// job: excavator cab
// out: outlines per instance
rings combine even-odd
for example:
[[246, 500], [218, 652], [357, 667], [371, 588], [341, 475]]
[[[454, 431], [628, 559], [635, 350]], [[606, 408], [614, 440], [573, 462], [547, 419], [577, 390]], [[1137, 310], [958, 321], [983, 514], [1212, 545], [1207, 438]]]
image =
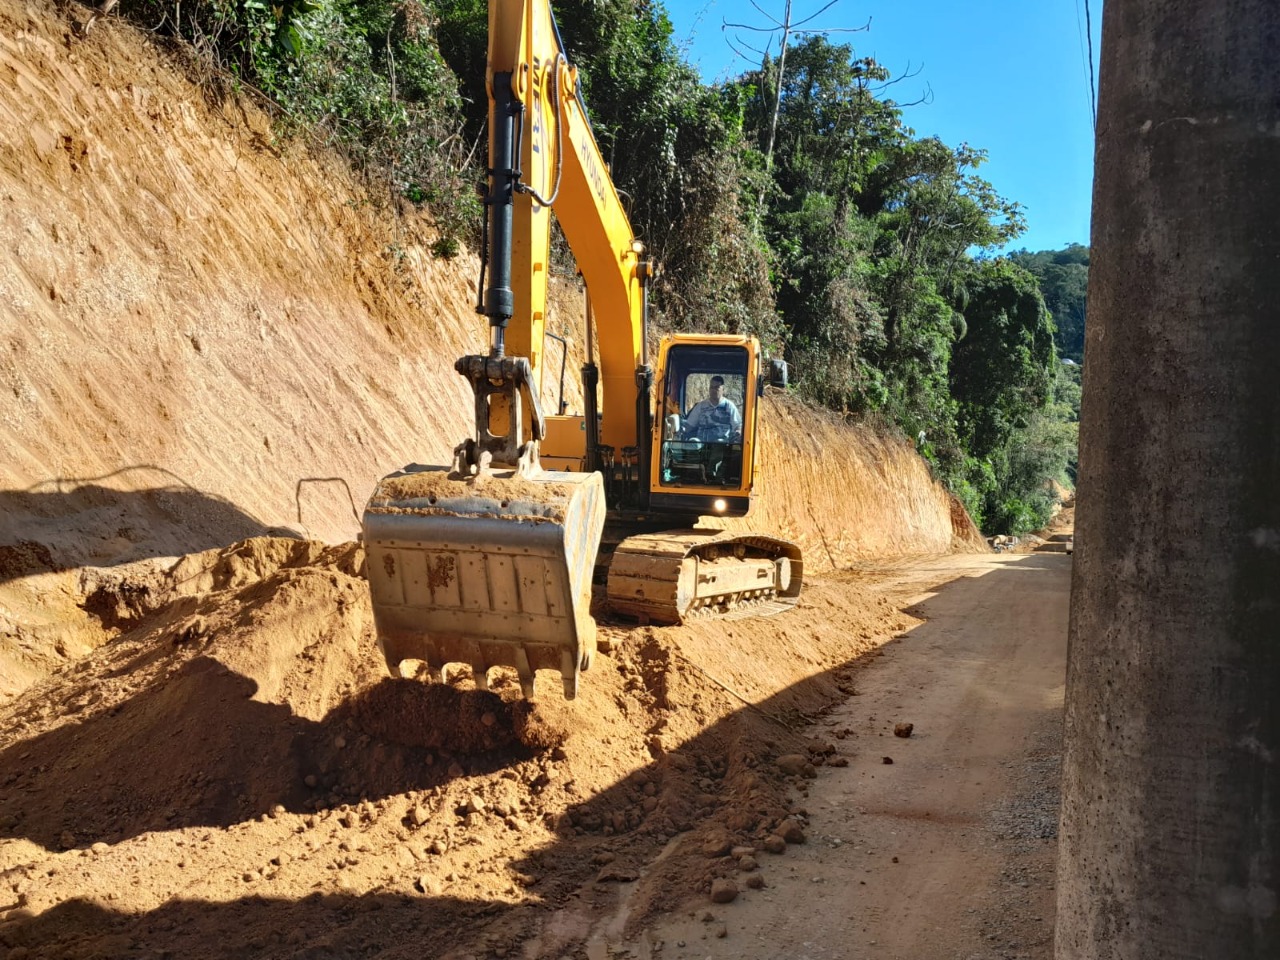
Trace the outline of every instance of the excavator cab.
[[666, 413], [662, 420], [658, 485], [664, 489], [719, 487], [737, 492], [743, 487], [744, 465], [744, 431], [746, 420], [749, 353], [744, 347], [681, 343], [668, 351], [662, 392]]
[[670, 515], [740, 517], [749, 512], [754, 483], [757, 407], [765, 384], [779, 382], [772, 362], [765, 360], [759, 342], [750, 336], [678, 334], [662, 337], [658, 353], [657, 407], [651, 457], [654, 468], [650, 475], [648, 509]]

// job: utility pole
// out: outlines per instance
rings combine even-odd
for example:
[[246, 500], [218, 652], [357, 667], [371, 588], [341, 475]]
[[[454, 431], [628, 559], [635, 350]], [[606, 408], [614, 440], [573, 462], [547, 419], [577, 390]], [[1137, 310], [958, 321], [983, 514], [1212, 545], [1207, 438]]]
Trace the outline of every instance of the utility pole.
[[1107, 0], [1104, 15], [1076, 538], [1069, 652], [1056, 948], [1057, 960], [1247, 960], [1280, 957], [1280, 61], [1280, 4], [1273, 0]]

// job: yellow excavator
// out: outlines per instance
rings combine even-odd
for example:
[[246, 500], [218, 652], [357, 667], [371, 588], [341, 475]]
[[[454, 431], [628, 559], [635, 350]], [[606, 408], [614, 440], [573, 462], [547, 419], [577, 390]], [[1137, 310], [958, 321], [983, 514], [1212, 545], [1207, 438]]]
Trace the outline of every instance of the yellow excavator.
[[[361, 521], [379, 644], [393, 674], [408, 660], [439, 682], [446, 664], [465, 663], [485, 690], [490, 666], [515, 667], [525, 696], [532, 697], [535, 670], [559, 670], [569, 700], [596, 650], [591, 588], [597, 568], [606, 568], [609, 610], [650, 623], [673, 624], [694, 616], [751, 616], [777, 612], [794, 604], [802, 586], [803, 563], [798, 546], [775, 537], [699, 527], [700, 517], [744, 517], [750, 508], [756, 478], [758, 405], [766, 386], [786, 387], [786, 362], [766, 359], [756, 338], [732, 335], [671, 335], [652, 345], [647, 331], [647, 296], [656, 268], [632, 230], [593, 135], [575, 67], [568, 62], [548, 0], [490, 0], [487, 81], [489, 100], [489, 179], [477, 310], [490, 320], [489, 353], [462, 357], [454, 364], [475, 390], [475, 433], [456, 448], [451, 466], [410, 466], [379, 482]], [[544, 415], [540, 409], [551, 219], [554, 212], [587, 288], [583, 415]]]

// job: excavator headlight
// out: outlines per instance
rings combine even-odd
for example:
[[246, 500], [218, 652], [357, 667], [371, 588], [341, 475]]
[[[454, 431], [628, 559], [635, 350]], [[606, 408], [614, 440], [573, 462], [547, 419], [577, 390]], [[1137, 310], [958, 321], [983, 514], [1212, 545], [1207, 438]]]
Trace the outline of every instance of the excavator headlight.
[[713, 502], [713, 509], [718, 513], [723, 513], [727, 508], [727, 504], [725, 500], [720, 497]]

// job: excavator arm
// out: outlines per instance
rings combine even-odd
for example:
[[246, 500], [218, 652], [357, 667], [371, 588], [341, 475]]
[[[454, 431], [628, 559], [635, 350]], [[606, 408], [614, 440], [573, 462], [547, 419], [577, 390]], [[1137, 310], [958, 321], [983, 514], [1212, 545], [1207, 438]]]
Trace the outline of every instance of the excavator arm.
[[[653, 429], [654, 379], [646, 336], [646, 286], [654, 271], [628, 221], [591, 129], [575, 69], [567, 59], [547, 0], [490, 0], [487, 88], [490, 102], [488, 191], [478, 308], [490, 321], [488, 352], [459, 358], [455, 367], [473, 384], [475, 432], [455, 449], [452, 468], [412, 466], [381, 481], [366, 508], [362, 523], [368, 554], [367, 566], [379, 643], [393, 672], [412, 661], [437, 681], [449, 663], [469, 664], [476, 684], [486, 688], [490, 666], [515, 667], [525, 696], [532, 696], [536, 669], [559, 669], [567, 699], [576, 696], [578, 672], [588, 668], [595, 650], [595, 623], [590, 614], [591, 585], [607, 512], [604, 473], [611, 477], [615, 524], [624, 531], [613, 541], [606, 594], [612, 609], [655, 623], [675, 623], [694, 615], [750, 615], [781, 611], [794, 603], [803, 579], [799, 548], [777, 538], [701, 529], [662, 530], [670, 518], [689, 528], [700, 513], [743, 515], [751, 493], [756, 393], [764, 388], [756, 339], [744, 336], [681, 335], [664, 339], [657, 352], [664, 371], [664, 402], [680, 402], [693, 384], [721, 372], [737, 378], [742, 405], [742, 442], [701, 443]], [[588, 288], [587, 361], [583, 371], [584, 417], [545, 418], [540, 410], [551, 220], [554, 211]], [[583, 468], [564, 472], [542, 469], [539, 452], [546, 438], [548, 458]], [[553, 445], [549, 427], [561, 430]], [[675, 410], [662, 423], [679, 421]]]
[[[490, 356], [528, 357], [531, 396], [536, 397], [541, 384], [549, 259], [550, 213], [554, 211], [582, 273], [591, 303], [593, 349], [598, 351], [602, 401], [601, 437], [587, 439], [588, 457], [596, 441], [619, 448], [638, 444], [636, 416], [637, 369], [646, 363], [645, 285], [653, 270], [633, 232], [591, 129], [575, 68], [568, 61], [547, 0], [490, 0], [487, 84], [490, 100], [490, 163], [482, 309], [491, 326]], [[495, 407], [490, 432], [508, 431], [505, 409]], [[588, 431], [596, 418], [588, 416]]]

